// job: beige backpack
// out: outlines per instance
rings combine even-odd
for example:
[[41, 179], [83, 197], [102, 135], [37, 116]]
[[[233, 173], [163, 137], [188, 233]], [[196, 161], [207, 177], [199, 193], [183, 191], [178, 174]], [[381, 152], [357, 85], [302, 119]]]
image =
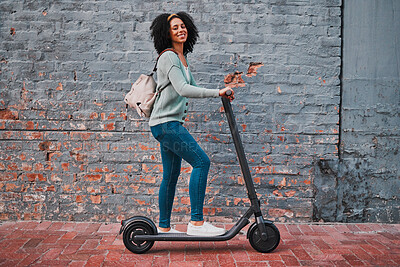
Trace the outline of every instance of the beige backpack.
[[176, 53], [173, 49], [166, 49], [160, 53], [156, 61], [156, 63], [152, 73], [148, 75], [142, 74], [140, 76], [135, 82], [132, 86], [130, 92], [126, 95], [124, 99], [125, 103], [129, 105], [132, 108], [136, 109], [137, 113], [142, 117], [150, 117], [153, 107], [155, 101], [157, 96], [165, 88], [160, 88], [158, 92], [156, 92], [156, 88], [157, 84], [155, 81], [153, 76], [157, 69], [157, 63], [159, 58], [164, 52], [168, 51], [172, 51]]

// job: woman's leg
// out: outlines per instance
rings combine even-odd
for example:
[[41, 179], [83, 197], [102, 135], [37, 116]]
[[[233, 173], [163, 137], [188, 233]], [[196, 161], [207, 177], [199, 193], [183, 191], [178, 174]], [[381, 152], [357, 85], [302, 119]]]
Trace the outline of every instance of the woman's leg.
[[170, 220], [171, 214], [175, 193], [177, 181], [180, 174], [181, 164], [182, 159], [172, 151], [168, 147], [168, 138], [166, 142], [165, 137], [168, 133], [168, 123], [161, 124], [151, 127], [151, 131], [153, 135], [160, 143], [160, 148], [162, 160], [163, 168], [163, 179], [160, 186], [159, 193], [159, 211], [160, 209], [159, 226], [161, 228], [170, 228]]
[[193, 168], [190, 179], [189, 187], [189, 191], [191, 206], [191, 221], [203, 221], [203, 209], [208, 173], [210, 165], [210, 161], [208, 157], [187, 130], [178, 122], [170, 122], [168, 125], [168, 129], [162, 139], [161, 145], [189, 163]]
[[164, 228], [170, 228], [170, 220], [171, 214], [175, 193], [177, 181], [180, 174], [181, 164], [181, 158], [170, 150], [162, 145], [160, 147], [162, 159], [163, 167], [163, 179], [160, 186], [159, 193], [159, 204], [160, 214], [159, 227]]

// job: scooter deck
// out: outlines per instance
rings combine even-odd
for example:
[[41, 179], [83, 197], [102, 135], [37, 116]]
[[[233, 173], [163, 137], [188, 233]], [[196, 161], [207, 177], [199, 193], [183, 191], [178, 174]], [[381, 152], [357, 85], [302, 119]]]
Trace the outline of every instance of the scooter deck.
[[225, 233], [225, 234], [217, 236], [198, 236], [188, 235], [185, 233], [160, 233], [153, 235], [137, 235], [134, 237], [135, 241], [225, 241], [230, 239], [237, 234], [233, 233], [233, 231], [229, 231]]
[[144, 241], [225, 241], [233, 238], [237, 234], [238, 234], [243, 227], [250, 223], [249, 219], [246, 217], [242, 217], [230, 230], [226, 232], [222, 235], [216, 236], [196, 236], [188, 235], [185, 233], [160, 233], [152, 235], [135, 235], [133, 238], [134, 240], [139, 242]]

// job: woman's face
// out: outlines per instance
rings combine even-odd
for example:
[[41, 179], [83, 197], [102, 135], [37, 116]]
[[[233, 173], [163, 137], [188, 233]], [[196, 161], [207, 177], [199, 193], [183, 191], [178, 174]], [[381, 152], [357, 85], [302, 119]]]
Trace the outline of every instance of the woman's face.
[[170, 22], [170, 36], [173, 44], [174, 43], [185, 43], [187, 39], [187, 30], [185, 25], [181, 19], [179, 18], [173, 18]]

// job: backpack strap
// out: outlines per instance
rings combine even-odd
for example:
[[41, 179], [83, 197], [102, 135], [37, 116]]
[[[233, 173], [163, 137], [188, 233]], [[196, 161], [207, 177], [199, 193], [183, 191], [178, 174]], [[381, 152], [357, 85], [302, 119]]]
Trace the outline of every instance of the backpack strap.
[[178, 54], [173, 48], [170, 48], [163, 50], [158, 56], [156, 60], [155, 67], [154, 65], [153, 73], [157, 71], [157, 66], [158, 60], [163, 53], [169, 51], [171, 51], [178, 55]]
[[[159, 55], [156, 60], [156, 61], [153, 71], [151, 75], [153, 75], [157, 70], [157, 66], [158, 60], [163, 53], [169, 51], [170, 51], [174, 52], [177, 56], [178, 54], [174, 49], [170, 48], [163, 50]], [[168, 84], [166, 85], [162, 88], [159, 89], [156, 93], [156, 95], [159, 95], [162, 90], [165, 89]]]

